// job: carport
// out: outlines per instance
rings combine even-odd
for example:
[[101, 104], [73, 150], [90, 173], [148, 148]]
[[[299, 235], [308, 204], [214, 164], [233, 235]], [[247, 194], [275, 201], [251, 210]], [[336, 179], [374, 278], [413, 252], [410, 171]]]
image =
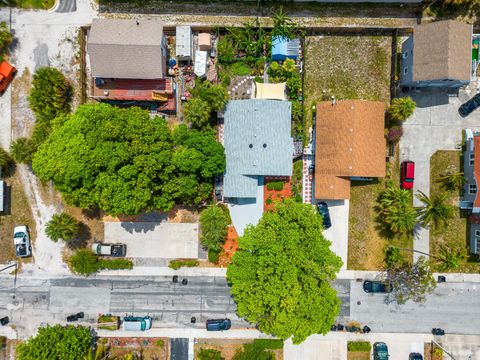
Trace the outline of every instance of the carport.
[[105, 222], [104, 227], [104, 243], [123, 243], [127, 245], [127, 257], [142, 258], [163, 258], [167, 259], [180, 258], [198, 258], [198, 223], [192, 223], [141, 222]]

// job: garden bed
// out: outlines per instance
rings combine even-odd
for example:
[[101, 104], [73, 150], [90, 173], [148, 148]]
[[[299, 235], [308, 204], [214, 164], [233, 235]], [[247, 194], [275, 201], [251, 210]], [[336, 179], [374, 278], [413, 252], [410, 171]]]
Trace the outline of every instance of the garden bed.
[[[430, 259], [434, 270], [438, 271], [438, 262], [433, 259], [440, 254], [442, 247], [469, 249], [468, 212], [458, 208], [458, 203], [460, 194], [458, 190], [450, 190], [445, 188], [439, 181], [447, 170], [462, 171], [463, 167], [462, 162], [462, 153], [459, 151], [438, 151], [431, 157], [430, 164], [430, 197], [444, 193], [447, 194], [447, 202], [456, 207], [453, 218], [447, 220], [447, 225], [436, 229], [432, 227], [430, 231], [430, 253], [432, 256]], [[459, 272], [476, 273], [480, 272], [480, 263], [473, 259], [467, 257], [460, 260], [460, 267], [449, 271], [453, 272]]]
[[234, 226], [230, 224], [227, 231], [227, 236], [224, 246], [223, 244], [223, 249], [220, 254], [218, 265], [222, 267], [226, 267], [231, 261], [233, 256], [238, 248], [238, 235]]
[[[232, 360], [237, 352], [242, 350], [244, 344], [249, 344], [253, 342], [253, 340], [233, 339], [197, 339], [195, 345], [194, 352], [195, 350], [195, 359], [199, 358], [198, 357], [198, 353], [202, 348], [211, 349], [215, 350], [220, 351], [222, 357], [226, 360]], [[275, 360], [283, 360], [283, 347], [280, 349], [270, 349], [275, 355]], [[264, 339], [259, 341], [265, 341]]]
[[292, 196], [292, 188], [290, 179], [284, 180], [277, 180], [265, 179], [264, 192], [264, 212], [266, 211], [273, 210], [277, 201], [281, 201]]
[[97, 348], [105, 346], [109, 355], [109, 358], [122, 359], [128, 354], [134, 354], [137, 356], [141, 355], [141, 357], [135, 357], [137, 358], [141, 358], [145, 360], [165, 360], [169, 359], [168, 354], [169, 339], [165, 338], [101, 338], [98, 342]]

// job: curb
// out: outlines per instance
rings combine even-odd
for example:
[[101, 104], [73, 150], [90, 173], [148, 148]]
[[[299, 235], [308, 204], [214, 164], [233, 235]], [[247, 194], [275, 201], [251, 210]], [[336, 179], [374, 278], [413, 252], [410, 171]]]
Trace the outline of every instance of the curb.
[[55, 0], [55, 2], [54, 6], [50, 9], [46, 10], [50, 13], [52, 13], [56, 12], [56, 11], [60, 4], [60, 0]]

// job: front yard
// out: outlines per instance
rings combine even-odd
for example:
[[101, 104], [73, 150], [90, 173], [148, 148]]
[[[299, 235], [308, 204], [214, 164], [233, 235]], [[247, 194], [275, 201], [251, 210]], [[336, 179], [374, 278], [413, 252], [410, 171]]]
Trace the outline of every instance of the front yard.
[[[459, 191], [446, 189], [439, 181], [444, 174], [446, 170], [462, 171], [462, 153], [459, 151], [438, 151], [431, 157], [430, 166], [430, 197], [444, 193], [447, 193], [447, 202], [456, 207], [453, 218], [449, 219], [444, 227], [435, 228], [431, 227], [430, 232], [430, 248], [431, 260], [434, 270], [439, 270], [439, 263], [433, 259], [437, 256], [441, 255], [441, 249], [447, 247], [461, 249], [468, 249], [469, 245], [468, 212], [458, 209]], [[459, 268], [450, 270], [452, 272], [457, 272], [476, 273], [480, 272], [480, 262], [468, 258], [461, 259]]]

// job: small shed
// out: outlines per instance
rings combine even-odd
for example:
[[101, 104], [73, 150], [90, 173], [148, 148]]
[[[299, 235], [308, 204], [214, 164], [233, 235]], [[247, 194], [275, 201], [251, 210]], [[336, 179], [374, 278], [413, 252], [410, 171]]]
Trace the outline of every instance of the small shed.
[[300, 39], [289, 39], [283, 36], [274, 36], [272, 39], [272, 60], [277, 61], [283, 61], [288, 58], [296, 60], [299, 56], [300, 48]]
[[198, 77], [203, 77], [206, 75], [207, 69], [207, 52], [205, 51], [195, 51], [195, 55], [194, 72]]
[[187, 61], [191, 60], [192, 54], [192, 32], [190, 26], [176, 26], [176, 55], [179, 61]]
[[209, 51], [211, 48], [211, 34], [209, 33], [200, 33], [199, 36], [198, 40], [199, 50], [204, 51]]

